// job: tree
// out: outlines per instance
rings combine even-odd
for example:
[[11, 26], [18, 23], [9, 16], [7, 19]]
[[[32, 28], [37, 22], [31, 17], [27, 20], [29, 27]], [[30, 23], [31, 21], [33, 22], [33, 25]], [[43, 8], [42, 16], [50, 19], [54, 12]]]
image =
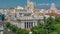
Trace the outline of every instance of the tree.
[[38, 26], [41, 26], [42, 24], [40, 18], [38, 21]]
[[3, 34], [10, 34], [8, 32], [4, 32]]
[[49, 34], [55, 30], [54, 21], [54, 19], [50, 16], [46, 21], [44, 27], [45, 25], [46, 34]]
[[44, 24], [42, 24], [42, 23], [39, 19], [38, 22], [38, 26], [36, 26], [31, 29], [33, 33], [34, 34], [49, 34], [55, 30], [56, 29], [54, 25], [54, 20], [51, 16], [45, 20]]
[[28, 34], [28, 32], [24, 29], [18, 28], [20, 29], [17, 29], [16, 33], [17, 31], [17, 34]]
[[45, 32], [44, 26], [40, 19], [38, 21], [38, 25], [33, 27], [31, 30], [32, 30], [33, 34], [44, 34]]
[[20, 28], [15, 31], [17, 32], [15, 33], [20, 34], [21, 30], [21, 28]]
[[56, 31], [54, 31], [58, 34], [60, 34], [60, 16], [59, 16], [55, 18], [55, 22], [54, 27], [55, 25]]
[[31, 29], [33, 33], [34, 34], [45, 34], [45, 32], [43, 28], [41, 27], [36, 26]]
[[7, 29], [8, 28], [11, 26], [10, 22], [7, 22], [6, 25]]
[[11, 29], [13, 32], [17, 32], [15, 31], [19, 28], [17, 26], [13, 25], [12, 24]]
[[56, 24], [60, 22], [60, 16], [55, 18], [55, 22]]

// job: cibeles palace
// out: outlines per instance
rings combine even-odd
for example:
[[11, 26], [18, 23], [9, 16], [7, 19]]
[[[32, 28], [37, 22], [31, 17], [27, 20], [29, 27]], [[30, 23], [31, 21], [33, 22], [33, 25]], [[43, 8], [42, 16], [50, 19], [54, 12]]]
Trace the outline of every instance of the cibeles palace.
[[51, 3], [51, 5], [49, 9], [39, 9], [34, 7], [36, 7], [36, 3], [34, 3], [29, 0], [27, 0], [27, 5], [24, 7], [19, 6], [13, 7], [6, 9], [0, 9], [0, 12], [5, 15], [6, 22], [7, 21], [11, 23], [11, 24], [15, 25], [20, 28], [25, 29], [29, 29], [35, 26], [37, 26], [39, 18], [43, 24], [45, 22], [43, 21], [44, 19], [44, 15], [47, 19], [49, 16], [50, 15], [52, 15], [53, 18], [56, 18], [53, 16], [59, 16], [60, 14], [60, 9], [57, 9], [54, 3]]

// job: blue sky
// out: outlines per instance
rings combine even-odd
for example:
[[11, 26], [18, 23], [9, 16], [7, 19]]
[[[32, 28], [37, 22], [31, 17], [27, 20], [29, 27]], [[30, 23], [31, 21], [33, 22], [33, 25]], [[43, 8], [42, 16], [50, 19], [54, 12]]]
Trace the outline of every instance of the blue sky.
[[[26, 4], [27, 0], [0, 0], [0, 8], [6, 8], [18, 6], [24, 6], [22, 7], [26, 6]], [[37, 4], [50, 4], [48, 6], [44, 6], [36, 5], [37, 8], [49, 8], [51, 3], [55, 3], [57, 8], [60, 8], [60, 0], [31, 0], [31, 1], [36, 3]]]

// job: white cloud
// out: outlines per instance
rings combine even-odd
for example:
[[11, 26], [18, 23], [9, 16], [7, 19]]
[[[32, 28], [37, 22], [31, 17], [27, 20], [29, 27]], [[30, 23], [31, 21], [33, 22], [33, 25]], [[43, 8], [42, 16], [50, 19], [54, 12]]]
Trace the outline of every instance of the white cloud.
[[37, 5], [46, 6], [50, 4], [48, 4], [39, 4]]

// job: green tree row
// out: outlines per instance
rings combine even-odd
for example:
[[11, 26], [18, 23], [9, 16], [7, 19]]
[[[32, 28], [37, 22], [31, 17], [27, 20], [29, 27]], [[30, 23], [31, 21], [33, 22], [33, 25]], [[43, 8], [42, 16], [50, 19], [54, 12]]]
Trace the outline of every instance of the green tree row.
[[36, 26], [31, 29], [33, 33], [34, 34], [60, 34], [60, 17], [56, 17], [54, 18], [50, 16], [50, 17], [44, 20], [44, 23], [41, 22], [41, 20], [38, 20], [38, 26]]
[[18, 34], [28, 34], [27, 30], [16, 27], [18, 26], [12, 25], [8, 22], [7, 21], [6, 26], [7, 28], [14, 32]]

